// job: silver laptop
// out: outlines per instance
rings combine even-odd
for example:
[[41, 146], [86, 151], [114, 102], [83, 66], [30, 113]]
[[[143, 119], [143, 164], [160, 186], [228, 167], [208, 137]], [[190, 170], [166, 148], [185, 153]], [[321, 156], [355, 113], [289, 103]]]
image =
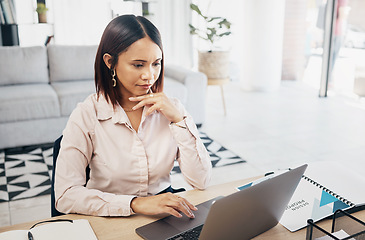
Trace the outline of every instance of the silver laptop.
[[[143, 226], [136, 229], [136, 233], [145, 239], [151, 240], [172, 239], [200, 239], [204, 240], [239, 239], [250, 239], [268, 230], [277, 225], [303, 174], [307, 167], [307, 164], [283, 173], [224, 197], [219, 197], [197, 205], [198, 210], [194, 212], [195, 218], [191, 219], [185, 216], [178, 218], [171, 216], [164, 218]], [[189, 234], [191, 238], [188, 238]]]

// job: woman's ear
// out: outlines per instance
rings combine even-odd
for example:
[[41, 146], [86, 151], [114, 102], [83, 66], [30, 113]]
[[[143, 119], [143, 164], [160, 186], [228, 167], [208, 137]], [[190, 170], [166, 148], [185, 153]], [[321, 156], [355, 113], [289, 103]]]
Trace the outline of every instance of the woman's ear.
[[112, 62], [113, 57], [109, 54], [107, 53], [106, 52], [103, 56], [103, 58], [104, 62], [109, 69], [111, 68]]

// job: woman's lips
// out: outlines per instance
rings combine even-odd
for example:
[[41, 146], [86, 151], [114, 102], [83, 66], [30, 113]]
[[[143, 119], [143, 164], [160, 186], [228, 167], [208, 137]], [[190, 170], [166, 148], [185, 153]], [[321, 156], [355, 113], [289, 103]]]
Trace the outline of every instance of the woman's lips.
[[153, 85], [149, 84], [144, 84], [146, 85], [137, 85], [140, 87], [144, 89], [148, 89]]

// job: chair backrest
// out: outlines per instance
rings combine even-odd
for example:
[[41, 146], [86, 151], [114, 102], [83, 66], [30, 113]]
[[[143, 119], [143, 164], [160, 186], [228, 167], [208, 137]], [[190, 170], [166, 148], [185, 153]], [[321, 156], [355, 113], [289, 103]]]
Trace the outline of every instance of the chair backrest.
[[51, 216], [53, 217], [61, 215], [63, 215], [63, 213], [59, 212], [55, 207], [55, 196], [54, 187], [55, 175], [56, 163], [60, 148], [60, 144], [63, 136], [62, 135], [54, 142], [53, 151], [53, 167], [52, 171], [51, 188]]
[[[53, 151], [53, 166], [51, 184], [51, 216], [53, 217], [63, 215], [65, 214], [60, 212], [55, 208], [55, 196], [54, 187], [55, 177], [56, 163], [60, 148], [61, 141], [63, 137], [62, 135], [54, 142]], [[88, 166], [86, 169], [86, 183], [89, 179], [90, 171], [90, 169]]]

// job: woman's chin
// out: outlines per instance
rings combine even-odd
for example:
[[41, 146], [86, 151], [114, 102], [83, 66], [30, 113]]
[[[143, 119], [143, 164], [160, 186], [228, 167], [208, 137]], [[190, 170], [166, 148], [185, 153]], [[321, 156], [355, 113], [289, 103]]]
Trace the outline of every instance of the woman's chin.
[[145, 95], [149, 93], [149, 89], [147, 90], [141, 91], [140, 90], [138, 94], [135, 95], [137, 96], [141, 96]]
[[134, 94], [133, 93], [131, 97], [136, 97], [143, 96], [148, 94], [148, 92], [144, 92], [142, 93], [138, 93]]

